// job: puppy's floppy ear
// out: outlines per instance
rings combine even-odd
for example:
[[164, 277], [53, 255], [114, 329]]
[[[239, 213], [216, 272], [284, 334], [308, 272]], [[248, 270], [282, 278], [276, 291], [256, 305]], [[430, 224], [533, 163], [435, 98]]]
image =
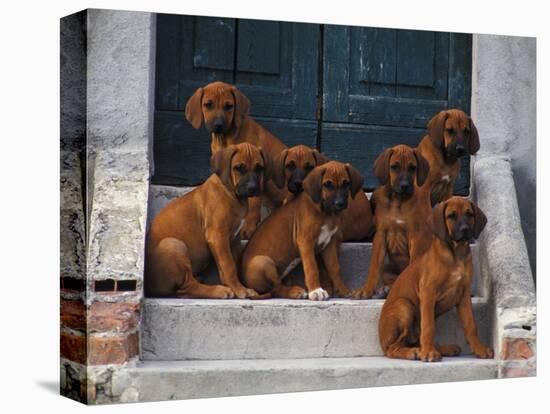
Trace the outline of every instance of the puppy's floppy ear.
[[203, 122], [203, 115], [201, 106], [203, 93], [203, 88], [198, 88], [195, 92], [189, 99], [186, 104], [185, 113], [186, 119], [190, 122], [192, 126], [196, 129], [200, 128]]
[[445, 222], [445, 214], [446, 202], [441, 202], [436, 204], [432, 211], [432, 231], [435, 235], [437, 237], [442, 240], [447, 240], [448, 236], [447, 228]]
[[417, 178], [417, 184], [420, 188], [423, 185], [426, 180], [428, 176], [430, 167], [428, 162], [427, 161], [420, 153], [420, 152], [415, 149], [413, 150], [417, 161], [417, 172], [416, 170]]
[[392, 148], [388, 148], [381, 153], [375, 161], [373, 167], [375, 176], [378, 178], [379, 182], [383, 185], [388, 181], [389, 173], [389, 164], [390, 158], [393, 152]]
[[431, 140], [435, 147], [443, 149], [444, 145], [444, 130], [445, 122], [448, 116], [447, 111], [441, 111], [430, 120], [427, 126], [429, 136]]
[[219, 150], [214, 153], [211, 158], [211, 163], [212, 171], [219, 176], [221, 181], [227, 186], [231, 188], [234, 186], [231, 179], [231, 161], [237, 150], [236, 146], [232, 145], [225, 148]]
[[313, 169], [306, 177], [303, 182], [303, 186], [304, 190], [311, 198], [313, 202], [317, 204], [321, 202], [321, 195], [322, 181], [325, 171], [325, 166], [318, 166]]
[[469, 152], [472, 156], [473, 155], [480, 149], [480, 144], [478, 132], [476, 127], [473, 121], [470, 116], [470, 127], [469, 148]]
[[483, 212], [475, 203], [471, 202], [471, 204], [474, 214], [474, 230], [473, 228], [474, 238], [476, 238], [477, 239], [484, 228], [487, 222], [487, 218], [485, 214]]
[[348, 163], [349, 164], [345, 164], [347, 170], [351, 185], [350, 191], [353, 199], [357, 193], [361, 190], [363, 185], [364, 179], [363, 175], [356, 169]]
[[327, 163], [329, 160], [324, 154], [320, 153], [317, 149], [313, 149], [312, 151], [314, 159], [315, 159], [316, 165], [317, 166]]
[[285, 149], [276, 156], [274, 158], [272, 162], [272, 176], [274, 182], [278, 188], [283, 188], [285, 184], [285, 165], [288, 152], [288, 149]]
[[231, 91], [233, 95], [235, 103], [234, 118], [235, 127], [237, 131], [239, 130], [242, 122], [245, 117], [249, 115], [250, 107], [250, 102], [248, 98], [236, 87], [232, 85]]

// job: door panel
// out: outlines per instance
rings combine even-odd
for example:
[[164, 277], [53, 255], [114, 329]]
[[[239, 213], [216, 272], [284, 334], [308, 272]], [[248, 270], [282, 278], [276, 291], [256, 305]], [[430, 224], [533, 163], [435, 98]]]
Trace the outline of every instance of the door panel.
[[265, 21], [189, 16], [157, 15], [157, 79], [154, 142], [155, 172], [153, 178], [154, 183], [177, 185], [198, 185], [210, 175], [210, 137], [205, 128], [194, 130], [184, 117], [185, 104], [196, 89], [208, 83], [219, 80], [234, 84], [251, 100], [251, 115], [283, 141], [293, 145], [299, 142], [315, 146], [317, 133], [316, 100], [318, 85], [319, 37], [320, 29], [318, 25]]
[[[353, 159], [366, 178], [367, 188], [372, 189], [377, 183], [372, 172], [372, 165], [376, 157], [383, 149], [400, 142], [416, 146], [425, 133], [427, 123], [432, 116], [441, 110], [452, 107], [458, 107], [469, 113], [471, 66], [471, 39], [470, 35], [409, 30], [382, 29], [328, 25], [324, 29], [323, 72], [323, 112], [321, 138], [321, 150], [328, 156], [343, 160]], [[456, 193], [467, 194], [469, 183], [469, 160], [465, 159], [463, 163], [460, 177], [455, 187]]]

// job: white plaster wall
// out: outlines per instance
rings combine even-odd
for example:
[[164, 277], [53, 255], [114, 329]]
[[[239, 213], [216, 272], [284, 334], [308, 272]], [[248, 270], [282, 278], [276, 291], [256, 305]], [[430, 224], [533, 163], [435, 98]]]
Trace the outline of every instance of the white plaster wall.
[[480, 155], [510, 155], [521, 216], [521, 222], [527, 245], [532, 271], [536, 272], [536, 38], [490, 35], [473, 35], [472, 100], [472, 116], [480, 133], [481, 146]]

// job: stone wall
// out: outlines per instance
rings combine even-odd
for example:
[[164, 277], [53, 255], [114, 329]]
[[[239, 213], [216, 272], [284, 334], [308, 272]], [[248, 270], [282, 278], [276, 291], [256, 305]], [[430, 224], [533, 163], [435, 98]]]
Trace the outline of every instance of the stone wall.
[[112, 372], [119, 366], [136, 363], [139, 353], [140, 301], [143, 295], [144, 248], [150, 171], [149, 154], [152, 138], [154, 72], [155, 16], [149, 13], [97, 10], [89, 10], [61, 19], [61, 74], [62, 105], [61, 122], [62, 162], [61, 185], [62, 190], [61, 269], [62, 284], [61, 321], [61, 389], [66, 396], [90, 403], [113, 401], [107, 391]]
[[536, 274], [536, 38], [487, 35], [474, 35], [473, 41], [472, 102], [472, 115], [479, 131], [481, 142], [480, 154], [510, 156], [515, 185], [522, 190], [517, 196], [521, 217], [521, 224], [528, 248], [531, 270]]

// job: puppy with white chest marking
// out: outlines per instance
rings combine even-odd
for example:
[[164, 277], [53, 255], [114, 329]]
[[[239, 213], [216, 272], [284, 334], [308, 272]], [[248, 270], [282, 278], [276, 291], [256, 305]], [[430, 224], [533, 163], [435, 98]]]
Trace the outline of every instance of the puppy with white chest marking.
[[453, 188], [460, 169], [460, 158], [469, 154], [474, 155], [479, 150], [480, 146], [478, 131], [472, 119], [465, 113], [458, 109], [449, 109], [438, 113], [428, 122], [428, 133], [418, 145], [417, 150], [427, 161], [430, 167], [427, 183], [431, 190], [431, 204], [434, 205], [451, 197], [453, 193]]
[[[277, 210], [262, 223], [249, 242], [243, 254], [241, 269], [245, 286], [267, 296], [298, 299], [305, 298], [312, 300], [326, 300], [330, 295], [321, 287], [318, 257], [322, 258], [322, 262], [332, 283], [334, 295], [347, 297], [352, 293], [345, 285], [341, 277], [339, 258], [339, 250], [341, 239], [342, 212], [348, 207], [348, 196], [354, 197], [361, 189], [364, 177], [350, 165], [332, 161], [314, 168], [303, 181], [303, 191], [292, 200]], [[300, 286], [286, 286], [281, 282], [301, 261], [304, 271], [305, 289]]]

